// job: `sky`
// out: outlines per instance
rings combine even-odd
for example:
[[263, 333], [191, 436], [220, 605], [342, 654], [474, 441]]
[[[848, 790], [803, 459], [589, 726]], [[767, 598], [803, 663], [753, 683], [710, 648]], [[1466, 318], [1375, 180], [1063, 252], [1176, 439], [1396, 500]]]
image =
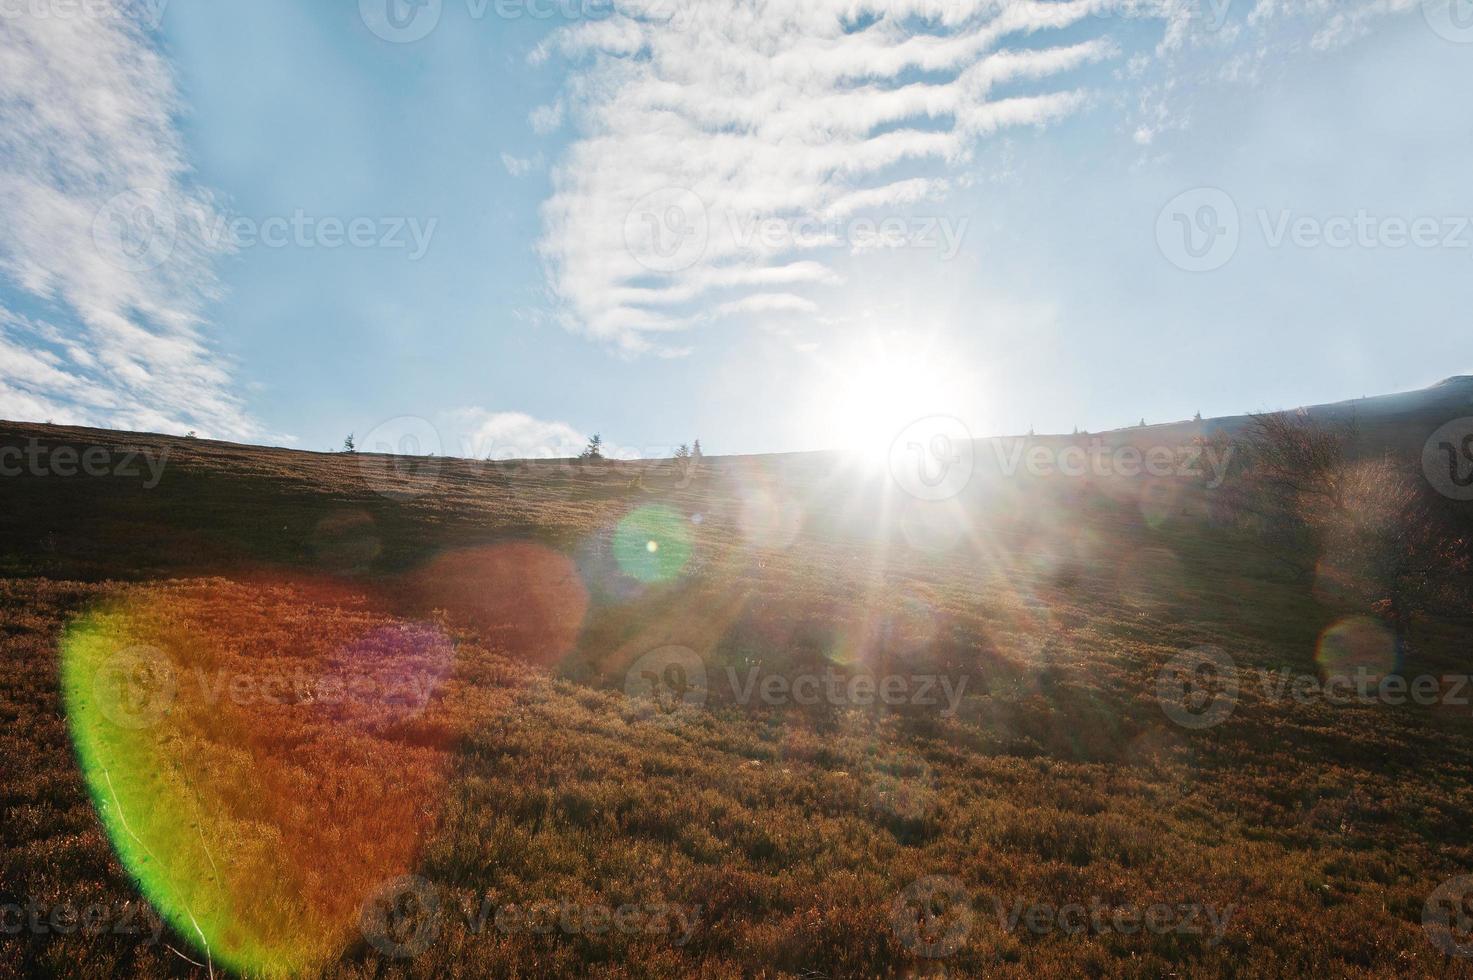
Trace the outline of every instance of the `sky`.
[[684, 0], [0, 0], [0, 416], [332, 450], [344, 441], [482, 458], [571, 454], [595, 431], [619, 454], [661, 455], [697, 437], [713, 455], [832, 448], [887, 437], [923, 416], [953, 416], [976, 436], [1091, 429], [1283, 408], [1421, 387], [1473, 369], [1465, 324], [1473, 299], [1473, 100], [1473, 0]]

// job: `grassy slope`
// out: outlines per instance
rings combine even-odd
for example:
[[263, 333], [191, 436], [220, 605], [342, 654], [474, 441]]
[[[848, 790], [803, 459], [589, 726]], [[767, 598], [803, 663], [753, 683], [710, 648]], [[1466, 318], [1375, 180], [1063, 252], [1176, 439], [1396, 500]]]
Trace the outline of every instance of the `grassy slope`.
[[[457, 960], [467, 975], [888, 975], [939, 969], [904, 949], [890, 923], [895, 896], [923, 874], [955, 875], [969, 887], [977, 913], [967, 944], [943, 965], [957, 975], [1463, 975], [1427, 941], [1419, 922], [1428, 893], [1471, 865], [1469, 710], [1282, 704], [1249, 689], [1228, 724], [1191, 733], [1167, 722], [1154, 695], [1158, 670], [1184, 648], [1215, 642], [1245, 664], [1312, 672], [1316, 636], [1335, 616], [1222, 531], [1176, 516], [1154, 529], [1121, 493], [1058, 494], [988, 486], [967, 501], [967, 534], [819, 457], [710, 462], [690, 488], [614, 466], [573, 476], [546, 465], [511, 473], [445, 460], [435, 492], [404, 502], [369, 491], [360, 460], [50, 427], [6, 425], [0, 443], [144, 444], [171, 452], [163, 481], [152, 491], [127, 478], [7, 478], [0, 527], [0, 756], [5, 835], [0, 900], [126, 901], [133, 893], [88, 802], [61, 713], [55, 643], [68, 619], [132, 588], [179, 602], [180, 590], [201, 589], [241, 606], [285, 604], [439, 622], [458, 639], [455, 674], [432, 709], [445, 775], [412, 870], [454, 895], [438, 942], [399, 971], [443, 976]], [[954, 720], [929, 709], [760, 708], [721, 699], [670, 724], [621, 692], [630, 662], [666, 642], [698, 648], [715, 675], [727, 665], [796, 670], [844, 648], [887, 660], [891, 669], [968, 678], [967, 697]], [[545, 622], [522, 617], [519, 583], [500, 578], [488, 606], [465, 608], [427, 568], [448, 552], [516, 540], [571, 557], [591, 586], [572, 654], [548, 663]], [[486, 895], [498, 903], [560, 897], [611, 904], [658, 900], [702, 907], [702, 925], [684, 949], [658, 937], [471, 934], [459, 907]], [[1197, 903], [1237, 907], [1226, 938], [1034, 935], [999, 928], [993, 903], [1087, 901]], [[633, 508], [657, 503], [701, 518], [687, 572], [670, 584], [631, 590], [609, 571], [610, 529]], [[125, 938], [0, 937], [0, 963], [66, 975], [190, 973], [183, 958]], [[1458, 624], [1425, 623], [1409, 672], [1439, 671], [1464, 659]], [[390, 965], [356, 941], [331, 972], [369, 975]], [[770, 499], [799, 501], [801, 532], [788, 542], [786, 515], [743, 501], [764, 487]], [[415, 735], [385, 728], [385, 745]]]

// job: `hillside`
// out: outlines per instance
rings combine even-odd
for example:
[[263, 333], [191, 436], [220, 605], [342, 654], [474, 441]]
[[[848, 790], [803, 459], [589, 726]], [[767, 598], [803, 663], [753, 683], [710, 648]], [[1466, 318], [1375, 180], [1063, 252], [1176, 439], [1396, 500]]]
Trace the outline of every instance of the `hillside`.
[[[1386, 452], [1415, 459], [1428, 435], [1444, 422], [1473, 415], [1473, 376], [1457, 376], [1420, 390], [1286, 409], [1327, 424], [1354, 427], [1361, 454], [1376, 457]], [[1250, 422], [1249, 414], [1163, 423], [1105, 431], [1097, 435], [1113, 443], [1175, 444], [1188, 442], [1195, 438], [1240, 435]], [[1041, 436], [1047, 440], [1074, 441], [1074, 436]]]
[[[1473, 717], [1444, 684], [1434, 704], [1293, 695], [1292, 677], [1324, 680], [1338, 662], [1445, 679], [1468, 672], [1468, 620], [1426, 615], [1403, 644], [1190, 504], [1214, 494], [1198, 478], [1041, 480], [989, 471], [981, 444], [977, 477], [951, 499], [930, 502], [899, 492], [889, 474], [831, 454], [705, 460], [691, 471], [668, 464], [492, 463], [301, 452], [57, 426], [0, 422], [0, 446], [32, 453], [19, 475], [0, 478], [0, 755], [5, 848], [0, 863], [0, 906], [40, 907], [42, 926], [0, 935], [0, 974], [61, 976], [255, 974], [673, 977], [1473, 975], [1424, 923], [1430, 898], [1473, 863]], [[1412, 460], [1436, 425], [1469, 412], [1473, 380], [1457, 379], [1422, 393], [1353, 403], [1361, 435]], [[1161, 692], [1181, 658], [1204, 648], [1227, 653], [1242, 680], [1227, 716], [1204, 725]], [[1190, 425], [1108, 433], [1104, 438], [1190, 446], [1199, 434]], [[47, 909], [104, 909], [94, 934], [46, 926]], [[1159, 929], [1140, 926], [1145, 909], [1173, 909]], [[1074, 924], [1056, 917], [1063, 905], [1091, 910]], [[103, 683], [125, 671], [124, 700]]]

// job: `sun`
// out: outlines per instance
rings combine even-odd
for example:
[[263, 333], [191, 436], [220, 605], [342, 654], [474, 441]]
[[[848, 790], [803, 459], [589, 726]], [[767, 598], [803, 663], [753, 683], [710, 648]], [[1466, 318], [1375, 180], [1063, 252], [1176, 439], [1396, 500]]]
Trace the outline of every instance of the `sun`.
[[971, 393], [955, 366], [933, 352], [919, 353], [876, 346], [852, 353], [828, 366], [829, 379], [819, 407], [828, 444], [847, 452], [869, 466], [885, 461], [896, 438], [914, 423], [938, 416], [962, 416]]

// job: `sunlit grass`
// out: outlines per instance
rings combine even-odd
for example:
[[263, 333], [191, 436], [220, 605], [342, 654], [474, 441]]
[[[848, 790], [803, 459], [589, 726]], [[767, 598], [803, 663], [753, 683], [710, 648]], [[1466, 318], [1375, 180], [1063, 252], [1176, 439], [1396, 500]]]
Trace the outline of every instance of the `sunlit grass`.
[[[1157, 702], [1156, 675], [1182, 649], [1207, 642], [1232, 650], [1244, 666], [1314, 671], [1321, 635], [1343, 617], [1226, 531], [1175, 512], [1152, 522], [1121, 487], [1083, 497], [1001, 485], [975, 488], [975, 497], [922, 506], [859, 479], [840, 462], [715, 461], [688, 487], [640, 485], [614, 466], [577, 476], [533, 470], [508, 479], [448, 460], [439, 494], [389, 503], [357, 487], [351, 460], [331, 456], [305, 471], [290, 457], [246, 453], [185, 460], [189, 493], [210, 492], [207, 545], [165, 495], [76, 515], [119, 550], [75, 559], [133, 567], [133, 548], [150, 549], [178, 581], [74, 585], [38, 577], [0, 581], [0, 749], [17, 762], [0, 773], [8, 830], [3, 897], [154, 903], [170, 920], [162, 946], [118, 936], [0, 936], [2, 954], [28, 973], [163, 975], [192, 970], [183, 957], [250, 972], [652, 976], [911, 975], [936, 970], [899, 941], [890, 916], [895, 897], [922, 875], [954, 875], [970, 889], [978, 917], [966, 943], [941, 966], [954, 975], [1434, 975], [1447, 964], [1420, 928], [1426, 895], [1473, 859], [1465, 815], [1473, 720], [1444, 710], [1275, 703], [1250, 685], [1230, 722], [1205, 734], [1173, 726]], [[153, 728], [119, 730], [84, 701], [100, 661], [139, 644], [161, 650], [180, 678], [341, 673], [428, 680], [428, 702], [240, 704], [187, 687]], [[1036, 935], [998, 928], [994, 903], [1084, 901], [1201, 902], [1237, 909], [1221, 943], [1181, 937]], [[967, 680], [956, 714], [925, 706], [768, 703], [735, 698], [723, 679], [759, 667], [767, 674], [925, 673]], [[689, 944], [650, 934], [476, 931], [464, 910], [545, 901], [678, 904], [701, 911]], [[376, 886], [408, 873], [445, 897], [437, 937], [411, 960], [391, 960], [365, 936], [358, 916]], [[641, 656], [671, 644], [700, 656], [712, 684], [703, 704], [670, 713], [626, 694], [626, 673]], [[1418, 629], [1414, 669], [1461, 662], [1459, 630], [1431, 621]], [[188, 566], [224, 554], [236, 561], [226, 577], [200, 578]]]

